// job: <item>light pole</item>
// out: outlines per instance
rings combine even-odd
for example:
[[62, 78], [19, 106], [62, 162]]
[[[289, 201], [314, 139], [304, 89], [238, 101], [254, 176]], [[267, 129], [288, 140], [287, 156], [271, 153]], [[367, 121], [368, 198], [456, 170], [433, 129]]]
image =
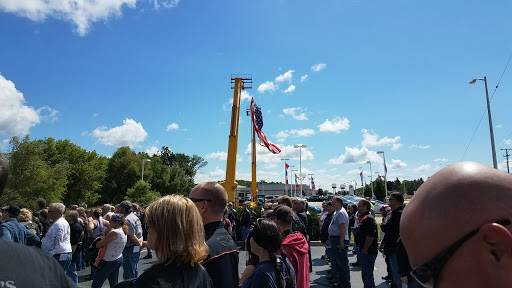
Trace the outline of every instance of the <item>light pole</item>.
[[485, 85], [486, 94], [487, 106], [488, 115], [490, 132], [491, 142], [493, 160], [493, 164], [495, 169], [498, 169], [496, 155], [495, 147], [493, 130], [492, 121], [491, 115], [489, 98], [488, 94], [487, 81], [485, 75], [483, 79], [478, 78], [473, 80], [468, 83], [473, 84], [475, 84], [477, 80], [481, 80], [484, 81]]
[[286, 183], [288, 179], [287, 176], [287, 165], [286, 161], [290, 159], [287, 158], [282, 158], [281, 161], [283, 161], [284, 159], [285, 163], [285, 195], [287, 195], [287, 183]]
[[373, 185], [372, 174], [371, 161], [368, 161], [366, 162], [370, 164], [370, 173], [371, 183], [372, 199], [375, 199], [374, 191], [373, 189]]
[[302, 181], [301, 164], [301, 149], [307, 147], [307, 145], [300, 144], [292, 146], [295, 148], [299, 148], [299, 160], [300, 166], [299, 171], [300, 185], [300, 195], [302, 198]]
[[401, 177], [403, 178], [404, 193], [403, 195], [404, 195], [405, 198], [406, 192], [405, 181], [405, 177]]
[[142, 174], [141, 181], [144, 181], [143, 176], [144, 178], [144, 164], [145, 162], [149, 162], [152, 160], [148, 159], [142, 159]]
[[377, 154], [381, 154], [383, 155], [384, 165], [384, 169], [385, 173], [384, 177], [385, 191], [386, 198], [388, 198], [387, 187], [387, 169], [386, 164], [384, 151], [378, 151]]

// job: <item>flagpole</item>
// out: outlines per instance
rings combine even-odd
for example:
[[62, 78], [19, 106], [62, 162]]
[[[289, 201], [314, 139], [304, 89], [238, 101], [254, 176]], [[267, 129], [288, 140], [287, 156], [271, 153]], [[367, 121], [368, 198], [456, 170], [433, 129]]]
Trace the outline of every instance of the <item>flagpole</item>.
[[286, 161], [290, 159], [288, 158], [282, 158], [281, 161], [283, 161], [284, 159], [285, 163], [285, 183], [284, 181], [285, 187], [285, 195], [289, 195], [287, 193], [287, 166], [286, 168], [287, 164]]

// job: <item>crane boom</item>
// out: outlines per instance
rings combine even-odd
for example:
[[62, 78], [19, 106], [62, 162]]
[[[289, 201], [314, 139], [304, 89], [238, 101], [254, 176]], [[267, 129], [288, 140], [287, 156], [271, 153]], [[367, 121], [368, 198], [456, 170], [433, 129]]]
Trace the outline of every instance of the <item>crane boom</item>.
[[[231, 121], [227, 161], [226, 168], [226, 176], [225, 181], [221, 182], [221, 184], [226, 190], [228, 194], [228, 201], [231, 202], [235, 201], [235, 192], [237, 187], [236, 176], [236, 168], [238, 144], [238, 132], [239, 124], [240, 106], [242, 89], [252, 88], [252, 75], [240, 75], [243, 77], [231, 77], [231, 83], [234, 84], [234, 94], [231, 115]], [[244, 86], [248, 83], [247, 87]]]

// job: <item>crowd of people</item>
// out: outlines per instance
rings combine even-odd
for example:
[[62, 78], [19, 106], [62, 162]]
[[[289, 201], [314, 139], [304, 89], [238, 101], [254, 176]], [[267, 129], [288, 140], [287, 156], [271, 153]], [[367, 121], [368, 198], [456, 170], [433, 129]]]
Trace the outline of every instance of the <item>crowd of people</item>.
[[[34, 212], [11, 204], [2, 207], [2, 223], [0, 227], [0, 253], [6, 260], [0, 266], [0, 283], [6, 287], [75, 287], [78, 283], [77, 270], [91, 269], [92, 287], [101, 287], [108, 280], [110, 287], [268, 287], [277, 288], [310, 287], [311, 259], [310, 238], [314, 223], [304, 200], [281, 196], [273, 203], [264, 203], [256, 212], [245, 202], [239, 214], [228, 200], [226, 189], [216, 182], [205, 182], [196, 186], [188, 196], [170, 195], [162, 197], [145, 207], [125, 201], [113, 206], [105, 203], [100, 210], [76, 205], [67, 208], [63, 203], [48, 203], [37, 198]], [[351, 264], [361, 266], [361, 277], [365, 288], [375, 287], [374, 266], [380, 250], [386, 259], [389, 274], [385, 278], [394, 287], [507, 287], [511, 284], [512, 242], [509, 197], [512, 192], [512, 179], [509, 175], [480, 164], [465, 162], [450, 166], [437, 173], [422, 186], [406, 207], [403, 194], [391, 193], [387, 204], [380, 211], [383, 217], [380, 240], [372, 204], [366, 199], [360, 199], [357, 205], [343, 205], [343, 199], [337, 196], [323, 203], [323, 210], [320, 220], [320, 237], [325, 246], [325, 259], [332, 263], [328, 278], [332, 287], [351, 287], [349, 253], [353, 237], [352, 253], [357, 254], [357, 262]], [[157, 260], [151, 267], [139, 275], [138, 265], [141, 251], [148, 248], [147, 260], [155, 253]], [[236, 244], [238, 232], [249, 255], [244, 271], [238, 271], [239, 249]], [[0, 193], [5, 186], [8, 172], [5, 160], [0, 153]], [[465, 211], [468, 204], [484, 204], [484, 209]], [[19, 267], [39, 267], [30, 273], [22, 273]], [[428, 208], [434, 206], [450, 214], [445, 216]], [[118, 281], [121, 266], [123, 270], [123, 281]]]

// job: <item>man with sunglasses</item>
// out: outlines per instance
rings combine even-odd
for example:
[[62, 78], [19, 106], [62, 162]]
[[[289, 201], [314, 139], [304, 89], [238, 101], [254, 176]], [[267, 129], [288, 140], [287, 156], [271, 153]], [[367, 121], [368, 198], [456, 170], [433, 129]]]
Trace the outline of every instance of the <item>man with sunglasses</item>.
[[408, 253], [412, 269], [411, 275], [425, 287], [510, 287], [512, 283], [512, 228], [511, 224], [512, 210], [512, 176], [482, 164], [471, 162], [461, 162], [447, 167], [430, 177], [417, 191], [405, 210], [401, 221], [402, 241]]
[[392, 283], [398, 288], [402, 288], [402, 282], [400, 277], [398, 264], [396, 252], [396, 244], [400, 236], [400, 221], [404, 207], [404, 199], [403, 194], [396, 192], [390, 194], [388, 201], [389, 207], [390, 205], [392, 211], [391, 216], [387, 222], [381, 224], [381, 228], [385, 235], [381, 243], [381, 249], [380, 249], [389, 260], [389, 262], [392, 274]]
[[239, 278], [238, 269], [239, 257], [237, 248], [231, 237], [224, 228], [223, 218], [227, 203], [227, 193], [223, 186], [215, 182], [204, 182], [194, 187], [189, 196], [189, 199], [194, 202], [202, 218], [205, 231], [205, 238], [209, 251], [207, 258], [203, 260], [202, 264], [209, 274], [214, 287], [219, 288], [233, 288], [238, 287]]

